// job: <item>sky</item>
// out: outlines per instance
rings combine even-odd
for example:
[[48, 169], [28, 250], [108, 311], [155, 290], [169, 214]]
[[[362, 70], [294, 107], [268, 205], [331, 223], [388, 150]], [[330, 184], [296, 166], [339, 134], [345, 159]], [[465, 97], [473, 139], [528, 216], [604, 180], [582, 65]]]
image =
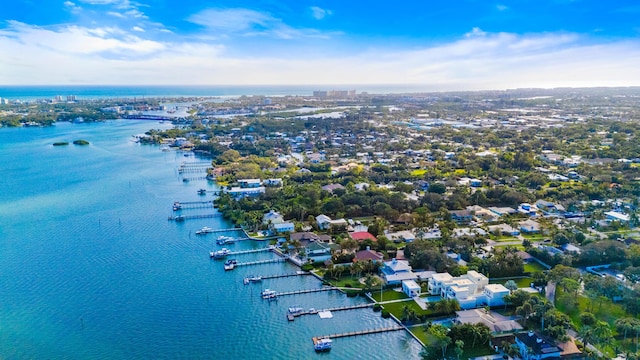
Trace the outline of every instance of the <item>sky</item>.
[[425, 90], [471, 90], [537, 87], [638, 86], [640, 81], [640, 5], [637, 1], [567, 0], [408, 0], [395, 2], [374, 0], [263, 0], [259, 1], [233, 0], [212, 1], [174, 0], [13, 0], [0, 5], [0, 85], [311, 85], [406, 84], [424, 86]]

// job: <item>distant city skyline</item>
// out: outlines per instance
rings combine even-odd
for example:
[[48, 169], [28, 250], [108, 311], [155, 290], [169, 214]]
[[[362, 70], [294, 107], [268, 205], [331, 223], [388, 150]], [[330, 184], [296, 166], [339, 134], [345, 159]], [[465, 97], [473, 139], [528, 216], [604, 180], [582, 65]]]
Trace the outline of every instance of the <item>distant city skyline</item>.
[[256, 85], [295, 84], [306, 85], [401, 84], [422, 85], [426, 91], [499, 89], [533, 87], [640, 86], [640, 5], [631, 1], [604, 2], [591, 0], [499, 1], [464, 0], [453, 3], [424, 1], [393, 3], [374, 0], [366, 2], [269, 0], [257, 2], [253, 1], [97, 0], [15, 0], [2, 6], [0, 21], [0, 85]]

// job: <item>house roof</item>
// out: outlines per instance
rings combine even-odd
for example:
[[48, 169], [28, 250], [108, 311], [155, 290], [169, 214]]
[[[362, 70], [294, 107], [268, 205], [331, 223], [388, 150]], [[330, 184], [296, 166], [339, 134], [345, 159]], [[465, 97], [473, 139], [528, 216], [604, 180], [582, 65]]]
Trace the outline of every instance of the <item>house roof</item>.
[[377, 241], [377, 238], [373, 235], [367, 231], [361, 231], [359, 232], [354, 232], [350, 233], [350, 237], [355, 240], [360, 241], [367, 239], [371, 239], [372, 240]]
[[554, 353], [560, 353], [561, 350], [550, 339], [544, 338], [539, 334], [535, 332], [531, 331], [527, 333], [519, 333], [515, 335], [517, 340], [531, 348], [534, 354], [540, 354], [538, 355]]
[[378, 261], [383, 259], [383, 254], [372, 250], [361, 250], [356, 253], [355, 256], [354, 260], [365, 261], [370, 260], [374, 260], [372, 261], [378, 260]]
[[312, 232], [295, 232], [290, 235], [290, 239], [295, 241], [296, 240], [301, 241], [305, 240], [312, 241], [317, 241], [326, 242], [331, 240], [331, 237], [328, 235], [319, 235]]
[[410, 213], [404, 213], [400, 215], [396, 220], [397, 223], [409, 223], [412, 221], [413, 217]]

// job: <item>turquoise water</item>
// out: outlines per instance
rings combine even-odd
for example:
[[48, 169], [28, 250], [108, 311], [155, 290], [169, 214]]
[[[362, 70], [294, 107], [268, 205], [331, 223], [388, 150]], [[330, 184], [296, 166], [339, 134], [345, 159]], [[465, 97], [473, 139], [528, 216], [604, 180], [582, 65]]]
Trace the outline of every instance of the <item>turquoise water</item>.
[[[394, 325], [369, 309], [333, 313], [335, 318], [322, 320], [317, 316], [303, 316], [289, 323], [284, 316], [289, 305], [320, 309], [363, 302], [334, 292], [289, 296], [270, 303], [259, 297], [262, 287], [282, 291], [319, 287], [321, 282], [310, 276], [266, 280], [261, 284], [243, 285], [242, 278], [249, 273], [265, 275], [296, 272], [297, 268], [285, 262], [238, 268], [232, 272], [224, 272], [221, 261], [209, 260], [208, 251], [218, 248], [214, 235], [196, 236], [194, 232], [204, 226], [227, 228], [231, 226], [219, 217], [175, 223], [167, 220], [173, 201], [202, 201], [198, 188], [216, 189], [214, 184], [203, 181], [182, 182], [176, 167], [183, 161], [197, 161], [176, 152], [162, 152], [157, 147], [140, 145], [131, 141], [134, 134], [170, 125], [135, 121], [114, 121], [101, 124], [75, 124], [61, 123], [49, 128], [22, 128], [0, 129], [0, 293], [0, 359], [127, 359], [134, 358], [167, 359], [258, 358], [265, 359], [354, 359], [418, 358], [420, 345], [403, 331], [334, 340], [333, 350], [327, 354], [315, 354], [310, 337], [342, 332]], [[234, 256], [241, 262], [273, 258], [270, 252]], [[265, 247], [261, 242], [243, 241], [226, 247], [237, 250]], [[92, 145], [53, 147], [52, 142], [87, 139]], [[206, 210], [188, 210], [190, 214], [202, 213]]]
[[79, 99], [119, 98], [142, 97], [184, 97], [207, 96], [230, 96], [253, 95], [275, 96], [290, 95], [311, 96], [314, 90], [329, 90], [334, 89], [347, 90], [356, 89], [359, 94], [364, 91], [376, 94], [420, 92], [435, 90], [417, 85], [298, 85], [222, 86], [94, 86], [65, 85], [49, 86], [0, 86], [0, 97], [15, 100], [22, 100], [50, 98], [60, 95], [66, 100], [66, 95], [75, 95]]

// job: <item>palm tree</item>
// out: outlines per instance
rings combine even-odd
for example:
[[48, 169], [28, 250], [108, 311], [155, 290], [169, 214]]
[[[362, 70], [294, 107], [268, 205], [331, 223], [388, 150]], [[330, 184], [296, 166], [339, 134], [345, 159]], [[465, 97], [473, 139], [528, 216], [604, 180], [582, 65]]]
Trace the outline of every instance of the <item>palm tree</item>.
[[628, 317], [624, 317], [626, 318], [621, 318], [616, 320], [615, 322], [616, 330], [619, 332], [623, 332], [624, 334], [624, 339], [622, 340], [626, 341], [628, 332], [633, 331], [636, 326], [640, 326], [640, 320], [639, 320], [635, 318]]
[[609, 324], [603, 321], [598, 321], [593, 327], [593, 333], [597, 342], [602, 344], [606, 344], [610, 342], [613, 334]]

